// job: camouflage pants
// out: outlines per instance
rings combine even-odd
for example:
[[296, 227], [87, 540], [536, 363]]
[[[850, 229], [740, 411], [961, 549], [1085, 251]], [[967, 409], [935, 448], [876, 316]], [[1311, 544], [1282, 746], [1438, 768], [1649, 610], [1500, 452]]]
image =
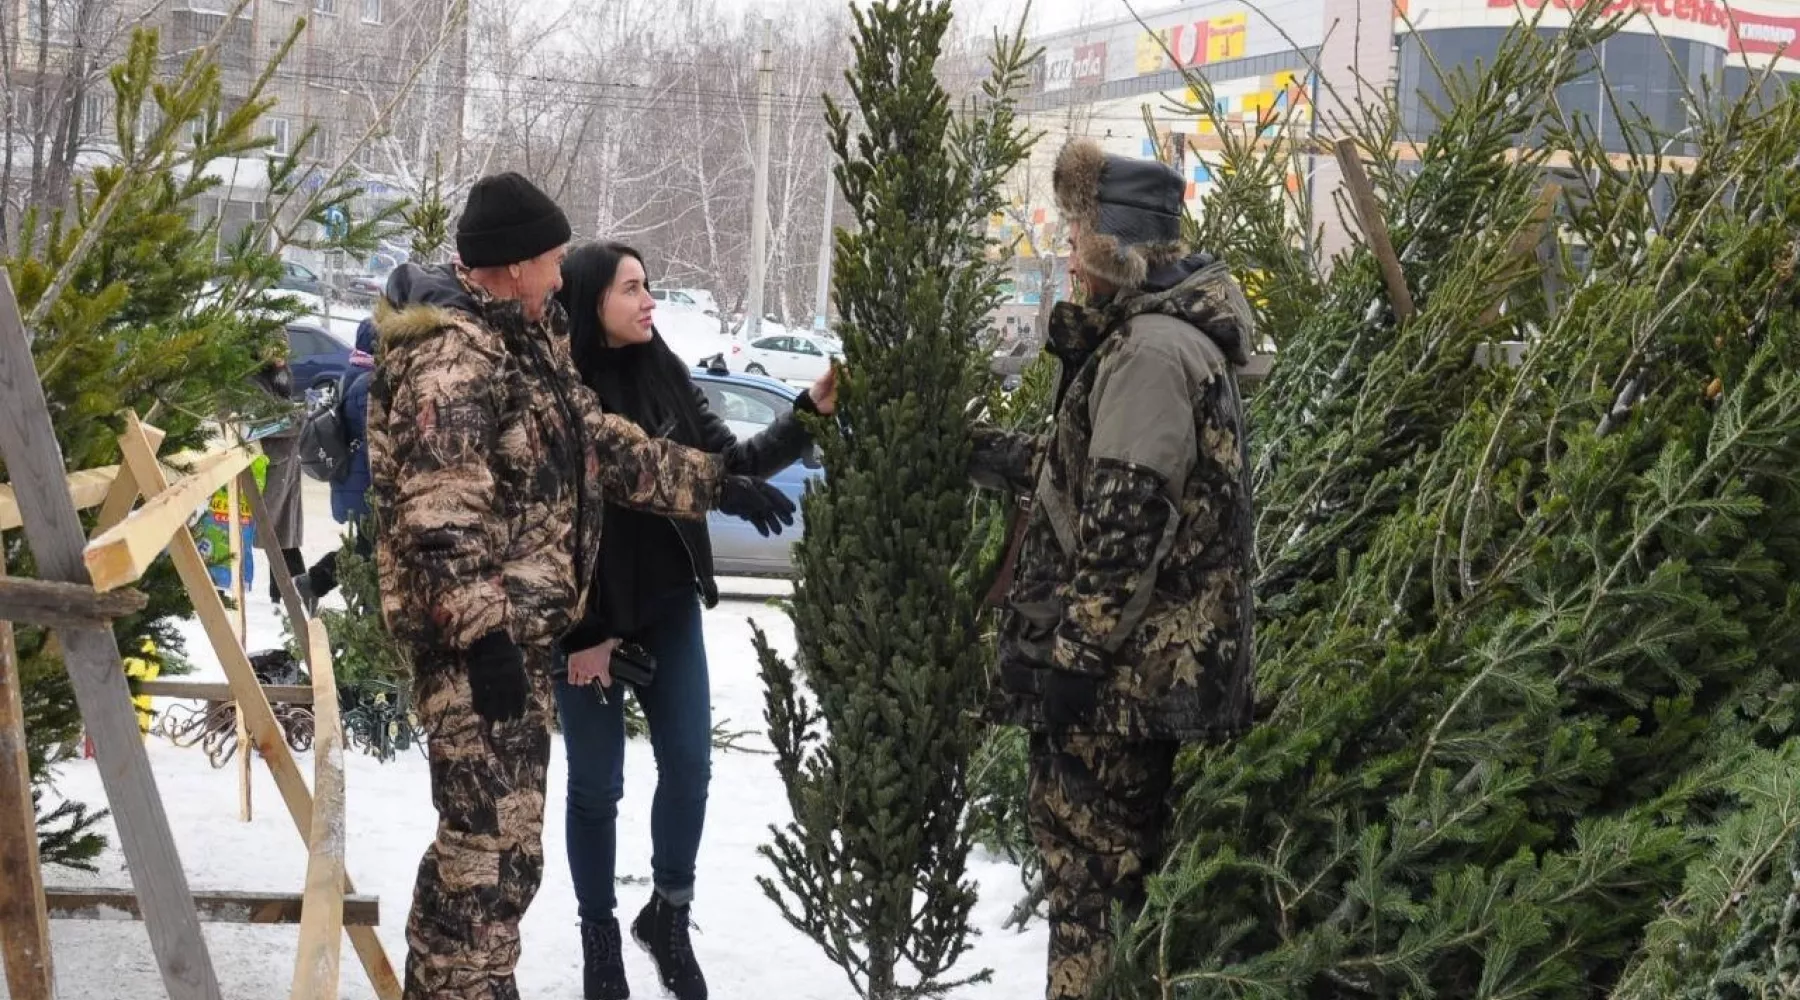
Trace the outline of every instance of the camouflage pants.
[[1143, 905], [1145, 874], [1157, 864], [1169, 813], [1168, 800], [1177, 743], [1143, 742], [1102, 735], [1076, 736], [1055, 740], [1039, 733], [1032, 738], [1028, 819], [1043, 860], [1050, 929], [1047, 997], [1051, 1000], [1085, 1000], [1109, 962], [1114, 932], [1111, 910], [1116, 901], [1130, 917]]
[[540, 886], [544, 865], [541, 837], [550, 746], [549, 651], [526, 648], [526, 668], [534, 680], [534, 697], [524, 718], [495, 726], [482, 720], [473, 709], [463, 666], [416, 660], [415, 704], [427, 734], [432, 800], [440, 819], [435, 838], [420, 864], [407, 929], [405, 1000], [518, 1000], [512, 973], [520, 956], [519, 923]]

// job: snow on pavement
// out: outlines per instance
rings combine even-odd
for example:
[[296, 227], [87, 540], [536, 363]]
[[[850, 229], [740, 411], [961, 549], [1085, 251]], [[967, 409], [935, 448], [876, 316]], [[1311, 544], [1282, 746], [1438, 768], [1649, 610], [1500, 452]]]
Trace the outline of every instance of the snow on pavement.
[[[716, 752], [695, 909], [695, 946], [717, 1000], [847, 1000], [855, 995], [842, 973], [783, 919], [755, 881], [774, 869], [756, 850], [791, 813], [771, 757], [763, 754]], [[181, 750], [160, 739], [149, 740], [149, 757], [193, 889], [300, 892], [304, 884], [305, 851], [262, 761], [253, 768], [253, 821], [239, 822], [237, 762], [215, 771], [198, 748]], [[380, 937], [398, 971], [405, 958], [404, 924], [416, 867], [435, 825], [424, 758], [414, 751], [386, 765], [360, 753], [347, 753], [347, 868], [359, 892], [381, 898]], [[523, 924], [524, 952], [517, 977], [526, 1000], [580, 1000], [580, 943], [563, 837], [565, 761], [556, 740], [549, 775], [544, 885]], [[61, 1000], [111, 1000], [162, 995], [147, 938], [139, 923], [55, 921], [52, 925], [53, 951]], [[1015, 866], [974, 857], [969, 868], [983, 892], [971, 921], [981, 934], [958, 971], [992, 968], [994, 981], [955, 993], [966, 1000], [1042, 996], [1046, 932], [1040, 920], [1023, 933], [1000, 928], [1022, 891]], [[762, 695], [747, 619], [754, 618], [778, 649], [792, 650], [792, 626], [781, 612], [758, 603], [726, 602], [705, 616], [716, 720], [735, 730], [752, 730], [751, 745], [763, 748]], [[267, 1000], [288, 995], [298, 927], [207, 924], [204, 933], [227, 1000]], [[649, 804], [656, 771], [647, 740], [629, 744], [619, 831], [620, 916], [628, 922], [649, 893]], [[45, 877], [53, 886], [130, 885], [109, 821], [109, 846], [96, 876], [50, 868]], [[63, 768], [58, 787], [70, 797], [99, 805], [104, 799], [93, 761], [76, 761]], [[280, 625], [264, 591], [248, 603], [253, 650], [279, 645]], [[660, 995], [649, 959], [632, 946], [625, 954], [635, 996]], [[346, 940], [342, 992], [344, 1000], [365, 1000], [374, 994]], [[187, 630], [197, 679], [223, 679], [197, 624]], [[308, 517], [306, 550], [313, 559], [330, 547], [333, 526], [328, 518]], [[324, 509], [323, 499], [308, 488], [308, 514]], [[311, 783], [311, 755], [301, 754], [300, 766]]]

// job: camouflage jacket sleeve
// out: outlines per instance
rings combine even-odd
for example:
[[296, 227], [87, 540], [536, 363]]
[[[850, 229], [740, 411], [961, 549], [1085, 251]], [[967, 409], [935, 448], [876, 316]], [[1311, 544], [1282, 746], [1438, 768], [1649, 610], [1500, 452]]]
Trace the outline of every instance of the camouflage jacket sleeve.
[[499, 405], [494, 391], [505, 352], [498, 339], [462, 323], [451, 323], [405, 350], [390, 351], [392, 397], [388, 408], [394, 500], [389, 534], [402, 606], [428, 627], [432, 645], [464, 650], [490, 632], [507, 628], [508, 601], [503, 581], [502, 539], [495, 536], [497, 483], [490, 464], [499, 434]]
[[1180, 521], [1174, 498], [1180, 496], [1196, 457], [1194, 368], [1181, 345], [1164, 337], [1132, 337], [1101, 365], [1089, 402], [1093, 429], [1083, 474], [1084, 486], [1070, 594], [1055, 640], [1053, 658], [1057, 668], [1101, 676], [1111, 670], [1112, 658], [1148, 611], [1159, 569], [1171, 550]]
[[585, 426], [594, 444], [599, 467], [588, 472], [599, 479], [608, 502], [651, 513], [693, 520], [702, 519], [717, 503], [722, 478], [725, 473], [723, 458], [660, 438], [651, 438], [637, 425], [621, 415], [604, 412], [595, 396], [584, 387], [577, 395], [581, 401]]
[[1046, 443], [1044, 436], [1024, 432], [1003, 430], [986, 424], [979, 424], [972, 429], [973, 446], [968, 463], [968, 473], [974, 485], [983, 489], [1021, 494], [1030, 493], [1034, 486], [1032, 477], [1039, 455]]

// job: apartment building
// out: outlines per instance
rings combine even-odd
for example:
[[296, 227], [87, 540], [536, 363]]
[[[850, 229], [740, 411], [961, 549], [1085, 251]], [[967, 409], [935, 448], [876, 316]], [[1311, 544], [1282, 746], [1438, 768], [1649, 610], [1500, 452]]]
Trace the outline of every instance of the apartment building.
[[[269, 154], [296, 154], [316, 180], [348, 159], [357, 165], [370, 206], [405, 196], [403, 186], [422, 156], [460, 147], [467, 77], [466, 19], [451, 17], [455, 0], [251, 0], [241, 5], [231, 0], [0, 0], [0, 15], [10, 20], [16, 101], [14, 150], [30, 147], [32, 134], [47, 129], [78, 137], [86, 160], [103, 159], [113, 140], [113, 111], [105, 67], [120, 56], [135, 24], [158, 30], [164, 69], [173, 75], [196, 49], [219, 37], [218, 58], [227, 105], [240, 103], [290, 39], [294, 40], [263, 93], [276, 103], [258, 125], [273, 142]], [[200, 211], [216, 213], [228, 238], [267, 212], [267, 173], [263, 156], [214, 165], [223, 187]]]

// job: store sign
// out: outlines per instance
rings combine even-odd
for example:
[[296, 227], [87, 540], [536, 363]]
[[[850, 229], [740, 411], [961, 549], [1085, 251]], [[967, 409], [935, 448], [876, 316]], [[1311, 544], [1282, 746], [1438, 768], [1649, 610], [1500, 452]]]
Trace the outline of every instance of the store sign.
[[1076, 47], [1073, 55], [1072, 78], [1076, 85], [1088, 86], [1104, 82], [1106, 77], [1107, 43], [1099, 42]]
[[[1640, 12], [1655, 22], [1660, 30], [1682, 37], [1721, 44], [1731, 52], [1770, 56], [1786, 53], [1789, 58], [1800, 58], [1800, 17], [1763, 14], [1729, 5], [1721, 0], [1516, 0], [1527, 12], [1547, 7], [1553, 11], [1575, 12], [1593, 3], [1603, 3], [1602, 16], [1609, 17]], [[1486, 0], [1487, 7], [1494, 11], [1514, 11], [1515, 0]], [[1648, 31], [1648, 25], [1627, 23], [1626, 30]]]
[[1781, 56], [1788, 59], [1800, 59], [1800, 17], [1783, 17], [1757, 14], [1735, 9], [1731, 12], [1733, 22], [1729, 45], [1731, 52], [1770, 56]]
[[1235, 14], [1165, 27], [1141, 34], [1138, 39], [1136, 67], [1138, 76], [1171, 68], [1190, 68], [1244, 57], [1247, 34], [1247, 15]]
[[1044, 91], [1059, 91], [1067, 89], [1071, 83], [1075, 61], [1074, 53], [1071, 49], [1050, 53], [1047, 59], [1044, 86]]

